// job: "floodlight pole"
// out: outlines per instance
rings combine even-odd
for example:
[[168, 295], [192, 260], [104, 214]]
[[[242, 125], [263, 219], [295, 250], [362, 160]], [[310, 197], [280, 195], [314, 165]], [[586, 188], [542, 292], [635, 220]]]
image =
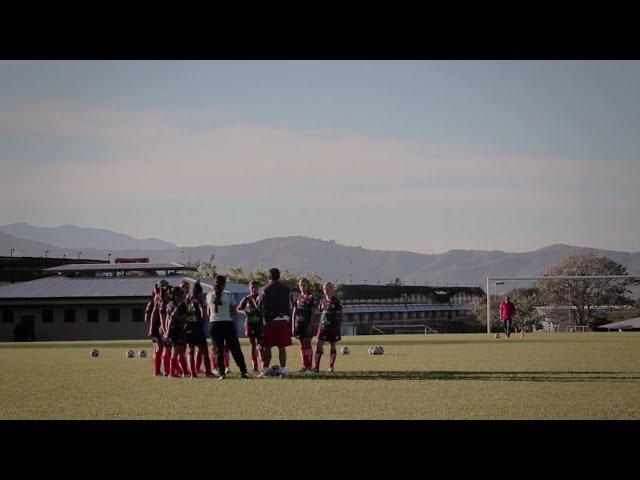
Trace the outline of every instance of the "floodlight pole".
[[486, 302], [487, 324], [487, 333], [490, 334], [491, 332], [491, 312], [490, 291], [490, 277], [487, 277], [486, 284], [487, 304]]

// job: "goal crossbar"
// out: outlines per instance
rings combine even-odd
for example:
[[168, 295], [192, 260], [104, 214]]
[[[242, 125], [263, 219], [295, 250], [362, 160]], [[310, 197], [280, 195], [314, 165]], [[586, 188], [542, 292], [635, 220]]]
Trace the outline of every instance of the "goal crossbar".
[[493, 281], [512, 280], [538, 280], [542, 279], [547, 280], [573, 280], [596, 279], [625, 279], [640, 278], [640, 275], [603, 275], [599, 276], [538, 276], [516, 277], [486, 277], [486, 291], [487, 297], [486, 301], [487, 321], [487, 333], [491, 334], [491, 306], [490, 301], [491, 297], [490, 290]]

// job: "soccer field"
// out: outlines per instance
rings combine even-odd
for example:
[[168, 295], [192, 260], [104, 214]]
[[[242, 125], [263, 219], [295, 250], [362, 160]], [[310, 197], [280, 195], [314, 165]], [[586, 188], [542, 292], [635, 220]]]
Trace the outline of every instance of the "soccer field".
[[[497, 339], [486, 334], [367, 336], [344, 337], [338, 346], [350, 346], [351, 355], [338, 355], [335, 374], [327, 372], [328, 345], [325, 349], [321, 373], [313, 375], [292, 373], [289, 377], [240, 379], [237, 368], [231, 360], [232, 373], [227, 380], [153, 377], [151, 357], [128, 359], [124, 353], [128, 348], [145, 348], [150, 355], [153, 347], [148, 341], [0, 343], [0, 419], [640, 419], [640, 333], [621, 333], [543, 333]], [[288, 370], [295, 373], [300, 367], [298, 347], [288, 347]], [[372, 356], [367, 353], [369, 345], [384, 345], [384, 355]], [[89, 353], [91, 347], [100, 348], [100, 357], [92, 358]], [[249, 359], [248, 343], [242, 339], [245, 358]]]

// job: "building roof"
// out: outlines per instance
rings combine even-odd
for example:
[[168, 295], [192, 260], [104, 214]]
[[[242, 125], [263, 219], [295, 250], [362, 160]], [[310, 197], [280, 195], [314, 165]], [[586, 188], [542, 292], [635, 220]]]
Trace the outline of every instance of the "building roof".
[[60, 273], [87, 272], [127, 271], [146, 271], [169, 270], [185, 270], [196, 271], [196, 267], [190, 267], [174, 262], [166, 263], [122, 263], [112, 264], [108, 263], [104, 264], [73, 264], [65, 265], [44, 269], [45, 272]]
[[[69, 277], [60, 275], [36, 280], [8, 285], [0, 286], [0, 301], [23, 300], [98, 298], [131, 298], [150, 297], [155, 283], [161, 279], [167, 279], [171, 285], [177, 286], [184, 280], [194, 284], [196, 279], [182, 275], [154, 276], [86, 277]], [[233, 293], [242, 294], [248, 292], [247, 286], [231, 283], [227, 285], [227, 290]], [[204, 293], [212, 292], [212, 286], [201, 280]]]
[[423, 286], [412, 286], [408, 285], [404, 286], [390, 285], [341, 285], [342, 298], [345, 300], [358, 299], [402, 298], [402, 295], [409, 295], [420, 294], [432, 296], [439, 302], [444, 303], [449, 301], [452, 296], [458, 293], [466, 293], [472, 295], [477, 295], [484, 296], [485, 294], [481, 288], [475, 287], [453, 287]]
[[602, 325], [596, 328], [605, 329], [635, 329], [640, 329], [640, 317], [636, 317], [634, 318], [625, 320], [608, 324]]

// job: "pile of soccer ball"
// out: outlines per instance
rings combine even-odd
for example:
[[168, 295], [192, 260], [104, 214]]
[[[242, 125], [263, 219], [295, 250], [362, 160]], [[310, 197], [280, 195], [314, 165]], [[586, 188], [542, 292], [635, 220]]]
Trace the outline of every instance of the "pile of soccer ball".
[[345, 346], [343, 346], [340, 351], [342, 355], [348, 355], [350, 352], [349, 347]]
[[369, 347], [368, 352], [371, 355], [381, 355], [384, 353], [384, 349], [383, 347], [378, 345], [379, 346], [373, 346]]

